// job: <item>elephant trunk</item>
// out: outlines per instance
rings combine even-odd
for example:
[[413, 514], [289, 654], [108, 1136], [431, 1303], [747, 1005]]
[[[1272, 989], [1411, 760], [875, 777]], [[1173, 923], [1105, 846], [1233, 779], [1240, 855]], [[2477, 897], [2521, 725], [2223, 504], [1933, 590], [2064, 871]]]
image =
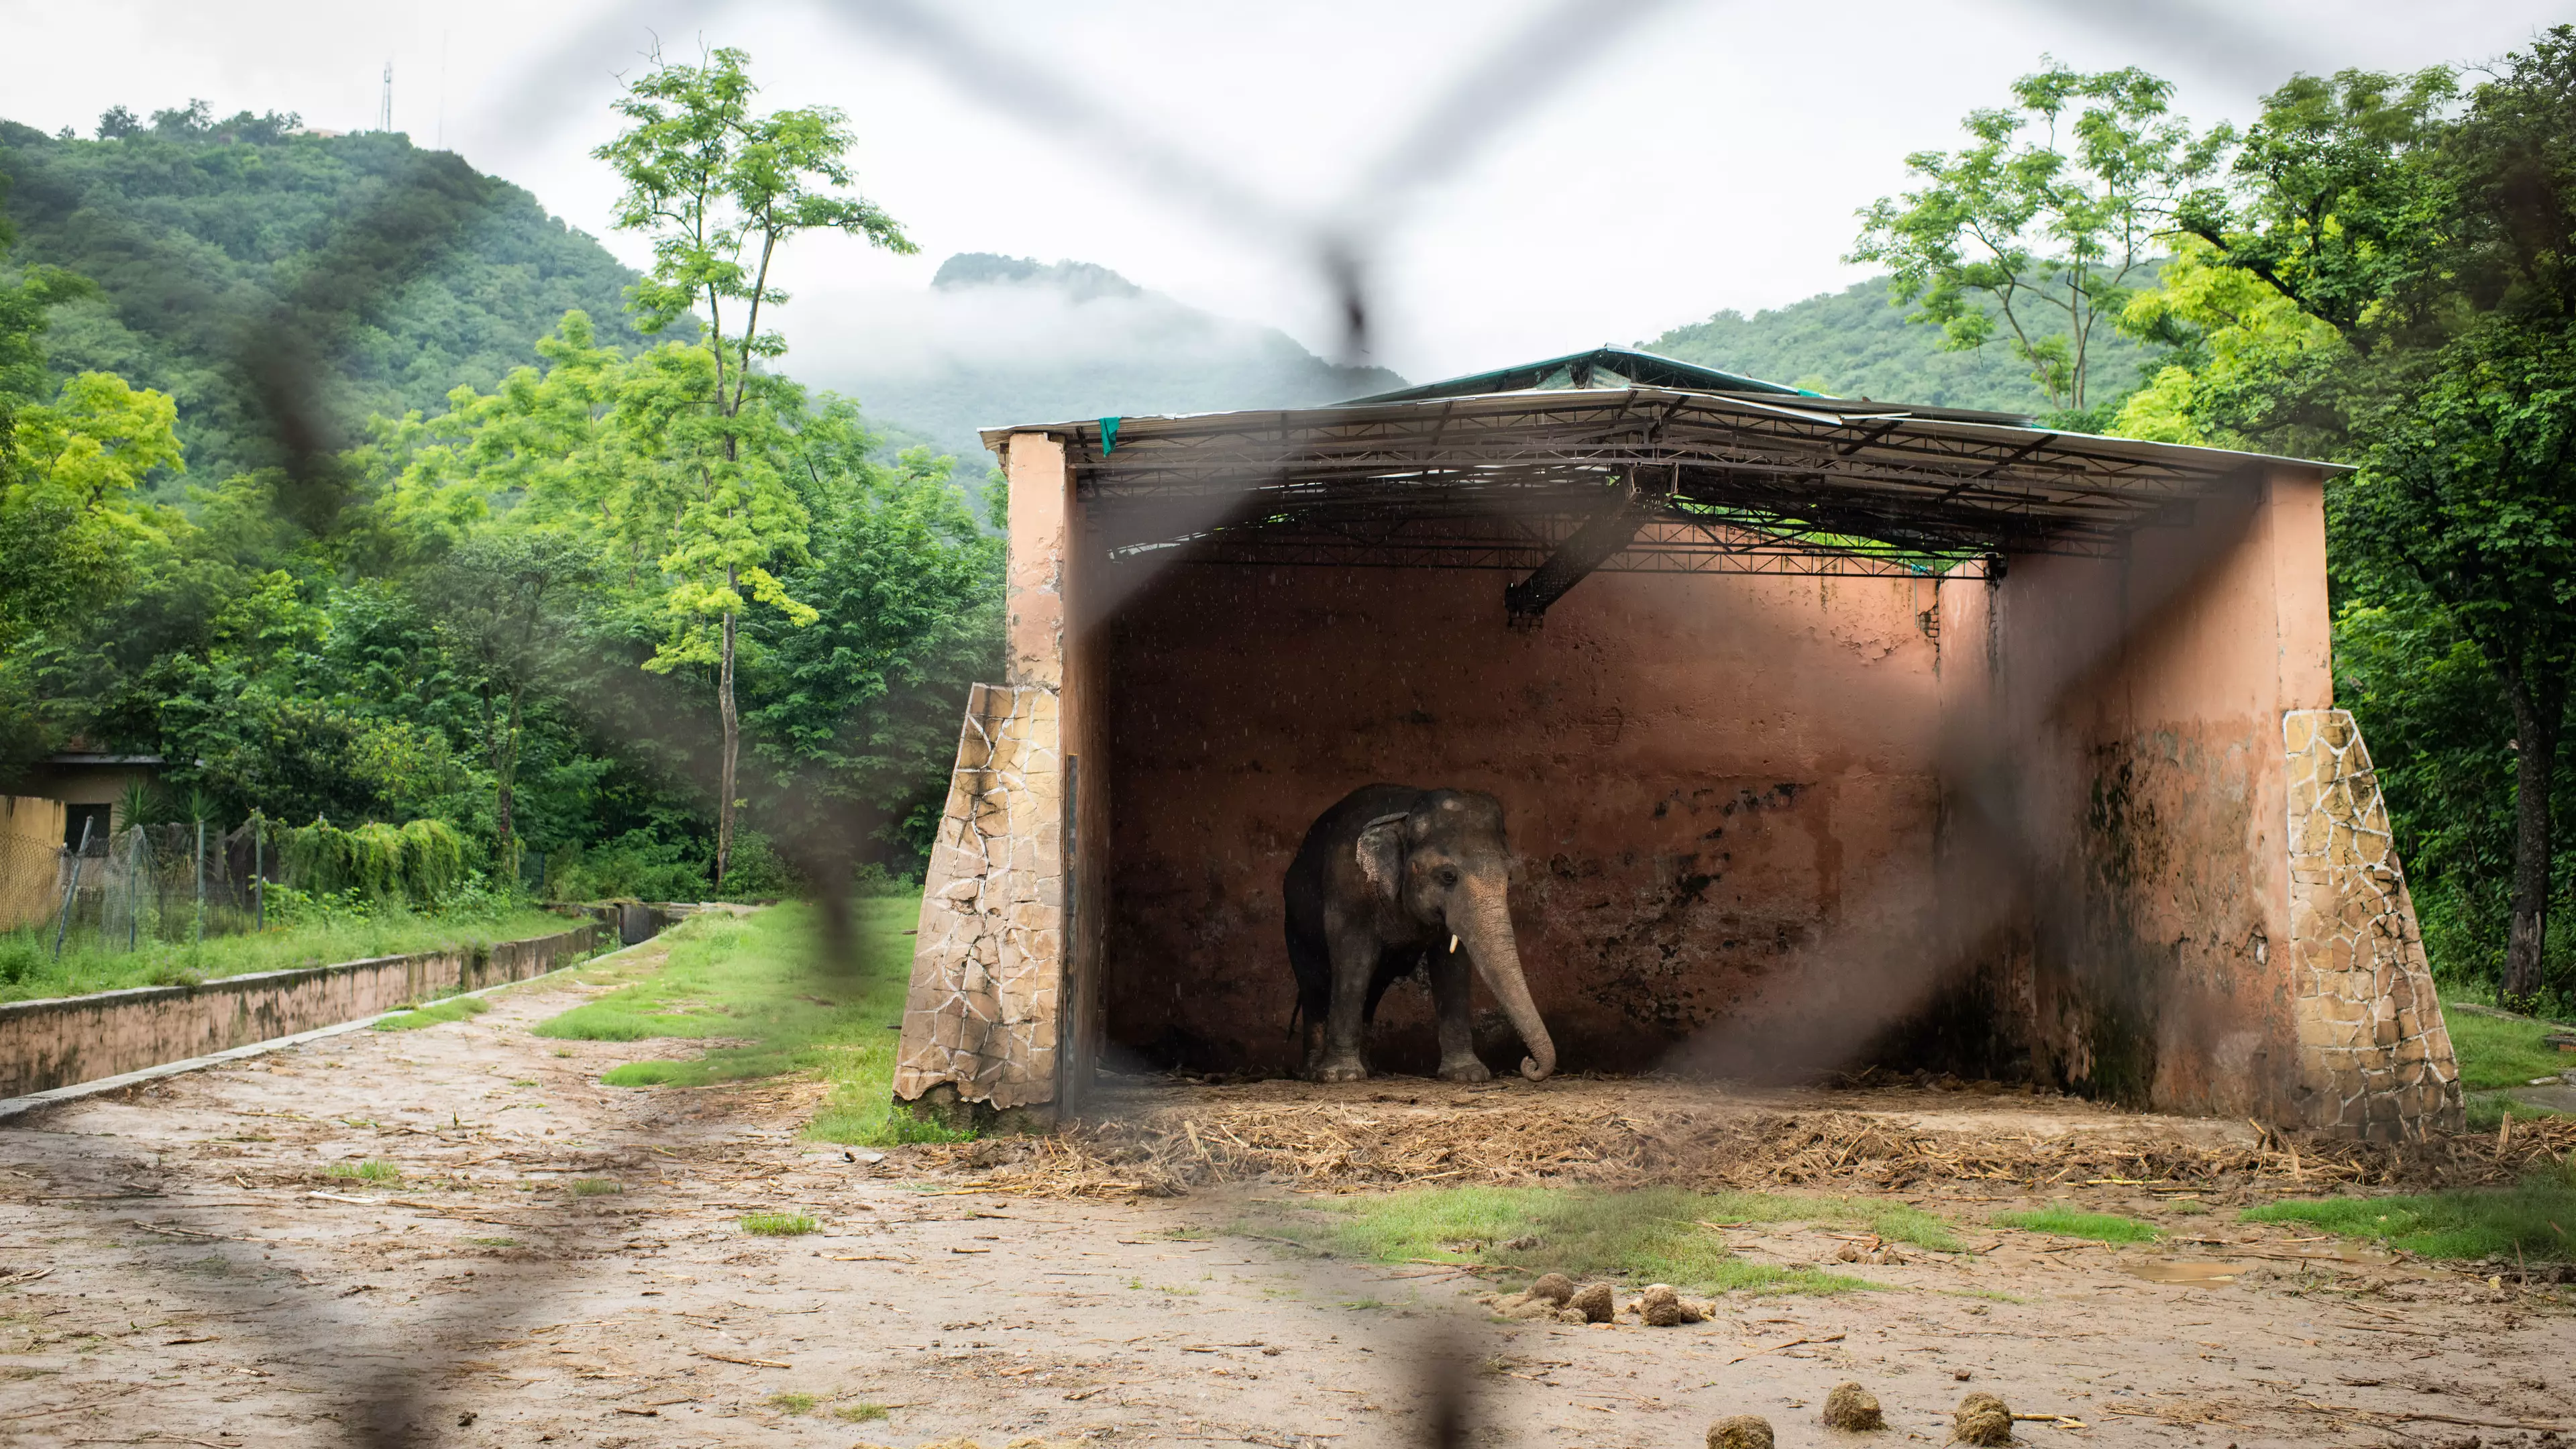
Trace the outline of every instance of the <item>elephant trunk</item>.
[[1480, 892], [1464, 921], [1455, 926], [1476, 968], [1522, 1037], [1529, 1054], [1519, 1068], [1527, 1080], [1543, 1081], [1555, 1071], [1557, 1053], [1525, 983], [1505, 898], [1502, 891]]

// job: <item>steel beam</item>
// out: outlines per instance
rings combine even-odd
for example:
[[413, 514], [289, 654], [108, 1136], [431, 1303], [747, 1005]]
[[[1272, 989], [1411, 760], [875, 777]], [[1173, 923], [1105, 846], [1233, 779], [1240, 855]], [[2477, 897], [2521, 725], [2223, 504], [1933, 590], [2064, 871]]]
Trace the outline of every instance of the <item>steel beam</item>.
[[1627, 547], [1646, 520], [1646, 514], [1624, 495], [1611, 507], [1587, 521], [1527, 577], [1505, 588], [1506, 615], [1513, 623], [1533, 623], [1578, 582]]

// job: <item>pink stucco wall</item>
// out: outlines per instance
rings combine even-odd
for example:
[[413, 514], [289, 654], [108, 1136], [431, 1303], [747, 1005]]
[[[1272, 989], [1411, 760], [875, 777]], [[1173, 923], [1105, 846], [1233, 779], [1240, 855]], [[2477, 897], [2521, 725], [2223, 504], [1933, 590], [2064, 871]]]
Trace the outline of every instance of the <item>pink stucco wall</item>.
[[2017, 857], [2004, 888], [2011, 903], [1947, 1021], [1964, 1062], [2161, 1108], [2308, 1120], [2284, 948], [2290, 938], [2283, 712], [2332, 706], [2321, 484], [2312, 474], [2281, 473], [2249, 483], [2239, 498], [2200, 502], [2186, 524], [2142, 530], [2120, 560], [2015, 559], [1993, 590], [1946, 592], [1945, 634], [1961, 643], [1948, 686], [1953, 748], [1944, 768], [1979, 851]]
[[[1293, 1065], [1286, 1031], [1293, 995], [1281, 934], [1279, 879], [1311, 819], [1351, 788], [1375, 781], [1485, 789], [1503, 800], [1521, 869], [1512, 893], [1525, 966], [1568, 1069], [1637, 1070], [1781, 983], [1819, 970], [1811, 945], [1832, 924], [1893, 940], [1930, 908], [1941, 787], [1935, 773], [1937, 650], [1920, 617], [1935, 601], [1932, 581], [1602, 574], [1582, 582], [1530, 633], [1507, 628], [1501, 594], [1509, 575], [1478, 570], [1264, 569], [1178, 565], [1131, 584], [1107, 631], [1113, 806], [1106, 1016], [1110, 1041], [1149, 1059], [1272, 1070]], [[1393, 1070], [1425, 1070], [1432, 1059], [1426, 995], [1400, 987], [1384, 1011], [1378, 1059]], [[1495, 1035], [1489, 1058], [1515, 1050]]]

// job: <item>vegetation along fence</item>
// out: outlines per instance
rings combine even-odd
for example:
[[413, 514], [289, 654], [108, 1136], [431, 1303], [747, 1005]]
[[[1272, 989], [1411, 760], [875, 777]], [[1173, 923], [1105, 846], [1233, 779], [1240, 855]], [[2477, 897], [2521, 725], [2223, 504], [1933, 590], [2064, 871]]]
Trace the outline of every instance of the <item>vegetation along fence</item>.
[[[55, 955], [72, 948], [132, 951], [148, 943], [185, 942], [294, 922], [323, 911], [359, 912], [390, 907], [428, 910], [449, 898], [466, 880], [466, 842], [452, 826], [436, 819], [398, 825], [371, 823], [345, 830], [321, 821], [303, 827], [256, 819], [230, 830], [205, 822], [130, 826], [71, 845], [48, 845], [52, 897], [41, 919], [21, 910], [10, 923], [34, 922]], [[12, 881], [34, 877], [29, 861], [10, 859]], [[7, 835], [0, 845], [26, 855], [35, 842]]]

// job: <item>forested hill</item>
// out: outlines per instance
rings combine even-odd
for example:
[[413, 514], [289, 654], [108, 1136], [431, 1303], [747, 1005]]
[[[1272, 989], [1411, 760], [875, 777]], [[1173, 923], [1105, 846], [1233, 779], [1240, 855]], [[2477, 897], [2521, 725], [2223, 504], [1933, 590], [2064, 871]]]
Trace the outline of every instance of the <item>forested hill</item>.
[[214, 123], [200, 109], [111, 140], [62, 139], [0, 121], [0, 178], [19, 241], [7, 264], [60, 266], [97, 282], [98, 295], [56, 309], [46, 343], [56, 372], [108, 371], [177, 399], [190, 473], [202, 482], [281, 461], [251, 380], [279, 348], [308, 346], [322, 364], [305, 375], [325, 380], [318, 410], [336, 445], [355, 440], [367, 415], [436, 410], [459, 383], [485, 390], [535, 357], [533, 346], [572, 307], [588, 311], [606, 342], [634, 346], [624, 292], [635, 277], [590, 237], [549, 216], [530, 193], [388, 132], [327, 136], [291, 133], [287, 117]]
[[976, 431], [985, 426], [1120, 414], [1174, 413], [1315, 404], [1400, 387], [1404, 379], [1383, 368], [1340, 366], [1318, 357], [1280, 330], [1218, 316], [1139, 286], [1108, 268], [1076, 261], [1053, 262], [967, 252], [946, 259], [927, 291], [885, 309], [844, 344], [824, 336], [800, 341], [794, 360], [800, 377], [863, 398], [872, 414], [898, 418], [971, 466], [985, 456]]
[[[2001, 338], [1974, 352], [1943, 352], [1941, 328], [1906, 321], [1911, 309], [1892, 300], [1886, 278], [1876, 278], [1749, 317], [1731, 309], [1638, 345], [1665, 356], [1839, 395], [1899, 402], [2040, 414], [2050, 411], [2050, 402]], [[2091, 340], [2097, 396], [2108, 397], [2139, 386], [2138, 370], [2160, 354], [2114, 332], [2105, 320]]]

